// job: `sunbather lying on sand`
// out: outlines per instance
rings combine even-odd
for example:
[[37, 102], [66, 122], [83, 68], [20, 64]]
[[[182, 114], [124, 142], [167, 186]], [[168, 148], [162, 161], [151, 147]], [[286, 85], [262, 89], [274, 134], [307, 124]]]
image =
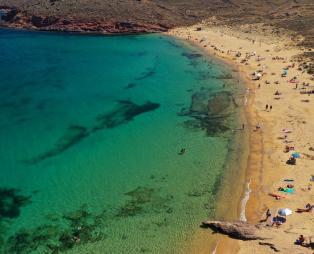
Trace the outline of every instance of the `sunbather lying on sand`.
[[287, 153], [294, 150], [294, 146], [287, 146], [286, 144], [284, 151], [286, 153]]
[[305, 241], [305, 239], [303, 235], [298, 236], [300, 237], [295, 241], [295, 244], [300, 245], [302, 245]]
[[305, 207], [305, 209], [297, 208], [296, 212], [300, 213], [305, 212], [312, 212], [313, 208], [314, 210], [314, 205], [312, 205], [308, 203]]

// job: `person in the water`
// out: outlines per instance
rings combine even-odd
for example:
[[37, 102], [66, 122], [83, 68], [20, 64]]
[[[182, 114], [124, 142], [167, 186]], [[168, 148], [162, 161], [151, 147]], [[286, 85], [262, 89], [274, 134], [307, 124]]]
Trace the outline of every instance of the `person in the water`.
[[184, 148], [182, 148], [179, 153], [179, 155], [183, 155], [186, 151], [186, 149]]

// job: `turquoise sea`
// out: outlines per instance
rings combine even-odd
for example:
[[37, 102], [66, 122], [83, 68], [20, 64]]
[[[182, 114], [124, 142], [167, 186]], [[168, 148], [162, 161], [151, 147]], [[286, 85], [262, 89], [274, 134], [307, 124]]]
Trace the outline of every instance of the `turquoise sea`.
[[231, 144], [237, 127], [237, 104], [234, 96], [240, 89], [232, 78], [229, 70], [197, 49], [167, 36], [157, 35], [122, 36], [87, 36], [5, 30], [0, 30], [0, 244], [0, 253], [184, 253], [201, 221], [214, 215], [216, 200]]

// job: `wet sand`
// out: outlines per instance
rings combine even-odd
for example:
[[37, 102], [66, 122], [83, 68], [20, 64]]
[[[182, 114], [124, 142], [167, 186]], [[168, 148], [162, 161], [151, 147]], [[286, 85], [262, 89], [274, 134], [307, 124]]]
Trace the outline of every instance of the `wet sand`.
[[[292, 58], [303, 51], [296, 46], [289, 33], [283, 33], [278, 36], [266, 36], [262, 33], [249, 34], [227, 27], [217, 27], [206, 24], [201, 24], [196, 26], [175, 29], [169, 32], [170, 35], [186, 40], [203, 48], [211, 55], [219, 58], [234, 66], [247, 81], [248, 101], [245, 108], [247, 121], [246, 131], [249, 137], [249, 152], [246, 169], [241, 170], [246, 173], [243, 189], [250, 182], [251, 193], [245, 211], [245, 216], [250, 223], [258, 223], [265, 215], [265, 211], [269, 208], [275, 217], [279, 208], [288, 208], [292, 210], [292, 215], [287, 217], [287, 222], [279, 227], [268, 227], [270, 239], [266, 242], [272, 245], [283, 253], [311, 253], [311, 249], [296, 245], [293, 242], [302, 234], [306, 237], [314, 236], [313, 230], [314, 226], [313, 213], [295, 213], [296, 208], [304, 208], [307, 203], [314, 203], [313, 189], [310, 180], [314, 164], [314, 152], [309, 148], [314, 146], [314, 136], [312, 132], [314, 125], [311, 121], [314, 117], [314, 101], [310, 95], [299, 93], [313, 89], [313, 82], [310, 75], [298, 68], [298, 63]], [[260, 245], [258, 241], [249, 241], [243, 242], [224, 237], [219, 237], [218, 246], [215, 253], [272, 253], [275, 251], [266, 245]], [[297, 165], [287, 165], [286, 163], [292, 152], [284, 153], [285, 145], [293, 147], [301, 156], [297, 161]], [[288, 194], [278, 191], [278, 187], [286, 187], [287, 183], [283, 179], [293, 179], [295, 194]], [[224, 208], [235, 210], [240, 214], [241, 201], [237, 199], [237, 205], [231, 204]], [[260, 69], [262, 74], [261, 80], [253, 81], [251, 74]], [[270, 196], [269, 192], [289, 197], [278, 200]], [[287, 66], [288, 72], [286, 77], [280, 77]], [[287, 82], [295, 77], [299, 84]], [[192, 253], [207, 253], [201, 248]], [[265, 104], [272, 105], [272, 109], [265, 110]], [[284, 133], [283, 129], [290, 129], [289, 133]], [[260, 125], [261, 129], [255, 130], [256, 125]], [[280, 95], [274, 95], [277, 90]], [[198, 241], [201, 245], [202, 237]]]

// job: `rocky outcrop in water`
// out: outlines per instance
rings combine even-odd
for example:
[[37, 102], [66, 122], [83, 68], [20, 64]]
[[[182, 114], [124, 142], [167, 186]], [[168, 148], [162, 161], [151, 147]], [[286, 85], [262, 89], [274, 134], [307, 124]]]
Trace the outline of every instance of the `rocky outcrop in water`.
[[89, 33], [101, 33], [105, 34], [126, 33], [137, 33], [160, 32], [166, 31], [168, 27], [156, 24], [143, 23], [121, 22], [116, 22], [112, 20], [92, 19], [79, 19], [72, 17], [43, 16], [30, 14], [24, 11], [21, 11], [14, 7], [4, 6], [0, 6], [1, 19], [0, 26], [11, 28], [20, 28], [33, 30], [48, 31], [74, 32]]
[[212, 95], [210, 91], [202, 90], [204, 91], [195, 92], [191, 97], [191, 103], [189, 109], [183, 108], [179, 114], [179, 115], [184, 116], [189, 116], [191, 119], [184, 121], [184, 126], [190, 129], [200, 129], [206, 131], [206, 135], [210, 136], [214, 136], [223, 134], [230, 130], [231, 125], [230, 124], [232, 121], [230, 117], [234, 113], [237, 106], [231, 93], [226, 91], [219, 92], [213, 95]]
[[229, 236], [236, 239], [245, 240], [263, 240], [266, 239], [259, 234], [259, 229], [260, 229], [259, 225], [254, 225], [244, 222], [238, 221], [240, 222], [232, 222], [212, 221], [206, 221], [202, 223], [203, 227], [207, 228], [211, 228], [214, 232], [218, 232]]

